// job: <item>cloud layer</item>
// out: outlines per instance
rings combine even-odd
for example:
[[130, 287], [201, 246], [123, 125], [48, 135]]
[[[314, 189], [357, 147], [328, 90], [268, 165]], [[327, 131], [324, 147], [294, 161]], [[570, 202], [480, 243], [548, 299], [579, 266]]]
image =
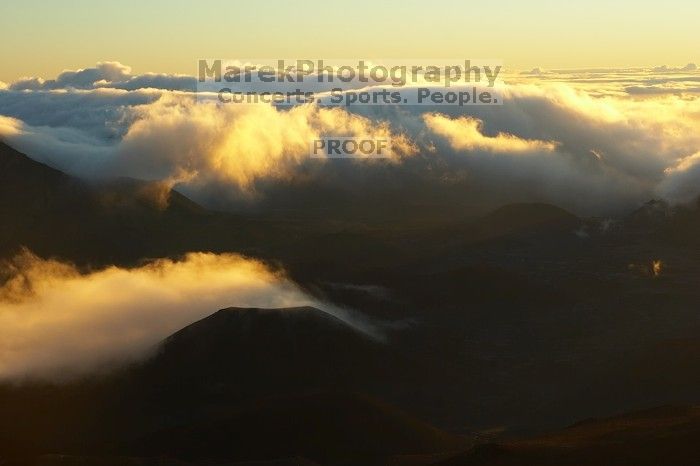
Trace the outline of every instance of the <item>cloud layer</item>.
[[159, 260], [131, 269], [112, 267], [81, 274], [73, 265], [39, 258], [27, 251], [0, 267], [0, 278], [7, 280], [0, 290], [0, 380], [52, 379], [63, 380], [111, 367], [147, 355], [159, 341], [185, 326], [220, 309], [234, 306], [273, 308], [311, 305], [325, 310], [355, 325], [344, 311], [319, 303], [302, 292], [279, 271], [271, 269], [260, 262], [231, 254], [190, 253], [180, 261]]
[[[509, 202], [538, 201], [559, 205], [585, 215], [604, 215], [624, 212], [656, 196], [683, 203], [700, 194], [696, 155], [700, 150], [700, 101], [695, 91], [700, 74], [694, 67], [660, 70], [611, 70], [547, 71], [507, 76], [504, 105], [488, 107], [432, 106], [327, 108], [309, 105], [283, 109], [264, 104], [239, 106], [197, 102], [188, 87], [172, 84], [192, 78], [160, 75], [133, 76], [128, 66], [106, 61], [86, 70], [64, 72], [54, 80], [24, 79], [0, 91], [0, 136], [39, 160], [82, 177], [126, 176], [167, 181], [196, 200], [213, 207], [236, 209], [312, 197], [320, 191], [341, 193], [348, 198], [379, 197], [390, 203], [391, 195], [407, 205], [431, 198], [463, 202], [466, 208], [485, 209]], [[392, 138], [396, 149], [393, 159], [382, 161], [338, 161], [309, 159], [309, 141], [321, 136], [375, 136]]]
[[13, 90], [24, 91], [77, 89], [86, 89], [109, 88], [131, 90], [152, 88], [172, 90], [194, 90], [196, 85], [195, 78], [187, 76], [149, 73], [142, 75], [132, 75], [131, 68], [118, 62], [107, 62], [98, 62], [95, 67], [75, 71], [69, 70], [62, 72], [57, 78], [47, 80], [36, 77], [23, 78], [11, 84], [9, 88]]

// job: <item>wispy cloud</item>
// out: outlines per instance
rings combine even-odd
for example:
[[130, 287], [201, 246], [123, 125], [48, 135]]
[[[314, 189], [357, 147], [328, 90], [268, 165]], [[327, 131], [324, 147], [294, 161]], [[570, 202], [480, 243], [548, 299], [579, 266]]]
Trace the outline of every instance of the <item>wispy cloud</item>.
[[273, 308], [312, 305], [332, 313], [354, 326], [367, 330], [366, 324], [356, 324], [345, 311], [318, 302], [301, 291], [287, 279], [282, 271], [273, 269], [258, 261], [231, 254], [190, 253], [180, 260], [157, 260], [136, 268], [113, 267], [82, 273], [70, 264], [40, 258], [26, 251], [0, 267], [0, 277], [6, 281], [0, 289], [0, 380], [52, 379], [65, 380], [98, 370], [104, 370], [148, 355], [159, 341], [183, 327], [220, 309], [233, 306]]

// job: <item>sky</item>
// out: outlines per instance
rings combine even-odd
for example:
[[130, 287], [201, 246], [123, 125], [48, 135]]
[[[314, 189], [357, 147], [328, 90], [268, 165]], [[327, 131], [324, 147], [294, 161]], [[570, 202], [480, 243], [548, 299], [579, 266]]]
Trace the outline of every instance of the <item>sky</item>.
[[700, 61], [698, 21], [700, 5], [696, 0], [590, 0], [586, 1], [520, 0], [469, 2], [462, 0], [423, 1], [409, 0], [303, 1], [268, 0], [264, 2], [221, 0], [123, 0], [118, 2], [89, 0], [25, 0], [0, 2], [0, 81], [11, 82], [22, 76], [51, 77], [66, 69], [80, 69], [100, 61], [118, 61], [132, 67], [135, 73], [151, 72], [194, 74], [197, 59], [209, 57], [236, 58], [268, 58], [289, 57], [312, 58], [478, 58], [501, 59], [510, 69], [561, 68], [678, 66]]

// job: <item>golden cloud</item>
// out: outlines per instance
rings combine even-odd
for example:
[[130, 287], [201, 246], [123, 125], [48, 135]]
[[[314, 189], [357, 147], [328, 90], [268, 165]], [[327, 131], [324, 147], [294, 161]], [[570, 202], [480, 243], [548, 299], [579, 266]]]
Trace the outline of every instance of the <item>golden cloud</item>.
[[477, 150], [502, 153], [551, 152], [555, 150], [557, 146], [556, 142], [523, 139], [508, 133], [499, 133], [494, 137], [483, 135], [483, 121], [470, 117], [450, 118], [444, 115], [433, 113], [423, 115], [424, 122], [431, 131], [447, 139], [454, 150]]
[[407, 136], [393, 133], [388, 123], [376, 122], [338, 108], [323, 108], [313, 105], [305, 105], [286, 110], [279, 110], [268, 104], [234, 105], [217, 106], [213, 103], [198, 103], [190, 98], [169, 94], [153, 103], [133, 108], [135, 120], [122, 140], [117, 166], [126, 167], [138, 173], [161, 173], [168, 177], [174, 172], [187, 173], [192, 183], [199, 184], [214, 182], [233, 184], [243, 192], [253, 196], [255, 182], [261, 180], [286, 180], [296, 174], [296, 168], [309, 161], [311, 144], [316, 139], [329, 136], [392, 139], [394, 161], [414, 153], [418, 150]]
[[[0, 289], [0, 379], [67, 379], [145, 356], [161, 340], [179, 329], [220, 309], [233, 306], [275, 308], [312, 305], [330, 310], [305, 294], [286, 278], [282, 271], [272, 269], [261, 262], [233, 254], [189, 253], [181, 260], [161, 259], [130, 269], [113, 266], [83, 274], [70, 264], [40, 258], [26, 251], [0, 267], [0, 281], [5, 283]], [[343, 313], [336, 309], [328, 312]]]

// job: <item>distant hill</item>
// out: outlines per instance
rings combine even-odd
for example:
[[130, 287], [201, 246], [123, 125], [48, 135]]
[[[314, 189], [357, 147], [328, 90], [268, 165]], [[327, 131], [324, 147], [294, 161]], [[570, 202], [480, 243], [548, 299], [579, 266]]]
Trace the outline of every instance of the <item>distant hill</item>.
[[181, 194], [158, 183], [125, 178], [110, 179], [104, 180], [98, 184], [92, 184], [68, 175], [39, 162], [35, 161], [0, 141], [0, 208], [3, 212], [16, 218], [32, 218], [37, 221], [39, 215], [48, 215], [52, 217], [62, 215], [90, 214], [95, 215], [121, 211], [135, 213], [139, 210], [147, 210], [152, 213], [158, 212], [176, 213], [205, 213], [204, 209]]
[[14, 254], [23, 246], [42, 256], [57, 256], [82, 264], [102, 265], [134, 263], [145, 257], [162, 257], [176, 255], [195, 250], [243, 250], [253, 244], [254, 232], [267, 231], [256, 236], [262, 239], [269, 237], [273, 229], [233, 215], [210, 212], [179, 193], [160, 183], [121, 178], [90, 183], [70, 176], [35, 161], [0, 141], [0, 217], [7, 220], [0, 223], [0, 258]]
[[254, 397], [272, 394], [284, 394], [299, 390], [361, 387], [368, 388], [366, 383], [381, 379], [382, 372], [392, 364], [396, 367], [397, 359], [387, 351], [387, 346], [337, 318], [318, 309], [303, 307], [280, 309], [233, 308], [222, 310], [181, 330], [165, 340], [156, 356], [141, 367], [139, 377], [144, 376], [146, 388], [157, 385], [159, 402], [163, 403], [166, 393], [179, 399], [187, 392], [193, 397]]
[[[431, 399], [436, 400], [443, 384], [460, 379], [458, 374], [421, 359], [407, 357], [385, 342], [377, 340], [338, 318], [313, 307], [284, 309], [225, 309], [187, 327], [165, 340], [157, 354], [128, 374], [130, 395], [126, 398], [138, 403], [136, 416], [146, 415], [143, 426], [161, 419], [160, 413], [167, 412], [168, 423], [190, 422], [202, 418], [207, 419], [212, 413], [238, 409], [240, 405], [261, 398], [334, 391], [364, 393], [400, 406], [418, 406]], [[453, 397], [452, 388], [446, 386], [443, 391]], [[165, 426], [156, 422], [151, 429], [160, 429]], [[195, 405], [189, 400], [200, 400]]]
[[572, 232], [581, 224], [581, 220], [569, 212], [553, 205], [538, 203], [523, 203], [519, 204], [510, 204], [497, 209], [484, 217], [479, 222], [481, 228], [492, 236], [509, 235], [529, 233], [558, 232]]
[[484, 217], [482, 221], [489, 224], [495, 228], [500, 228], [506, 231], [520, 231], [533, 229], [554, 228], [568, 228], [575, 227], [579, 224], [580, 220], [577, 216], [559, 207], [549, 204], [535, 203], [509, 204], [499, 208]]
[[338, 460], [350, 456], [373, 457], [400, 454], [427, 454], [464, 449], [468, 442], [426, 424], [381, 400], [401, 401], [414, 391], [437, 393], [431, 374], [421, 362], [409, 360], [345, 322], [313, 307], [278, 309], [226, 309], [190, 325], [165, 340], [158, 351], [149, 361], [101, 379], [92, 379], [59, 386], [32, 385], [19, 387], [0, 387], [0, 451], [14, 451], [16, 456], [44, 455], [58, 452], [80, 456], [94, 454], [118, 456], [167, 457], [189, 460], [212, 458], [231, 460], [265, 460], [300, 456], [318, 460]]
[[139, 441], [132, 452], [144, 456], [164, 456], [191, 459], [259, 460], [303, 456], [321, 462], [356, 459], [373, 460], [399, 454], [431, 454], [448, 452], [463, 448], [465, 441], [445, 433], [371, 397], [345, 392], [326, 392], [298, 396], [263, 399], [242, 409], [220, 414], [217, 418], [188, 424], [164, 430], [145, 437]]
[[668, 406], [601, 419], [594, 419], [582, 422], [562, 430], [531, 438], [475, 447], [466, 453], [435, 465], [440, 466], [615, 466], [625, 465], [646, 466], [669, 465], [688, 466], [695, 465], [700, 457], [700, 406]]

